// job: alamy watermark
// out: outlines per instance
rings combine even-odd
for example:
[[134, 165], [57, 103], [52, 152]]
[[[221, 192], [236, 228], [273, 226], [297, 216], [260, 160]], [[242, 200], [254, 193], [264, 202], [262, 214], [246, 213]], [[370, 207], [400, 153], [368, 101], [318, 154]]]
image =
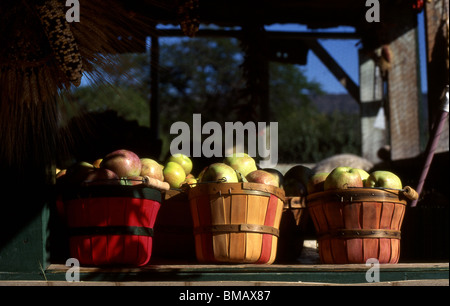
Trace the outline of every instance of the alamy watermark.
[[78, 0], [67, 0], [65, 4], [66, 7], [70, 7], [66, 12], [66, 18], [67, 22], [80, 22], [80, 5]]
[[[192, 145], [192, 157], [226, 157], [244, 152], [244, 140], [246, 134], [248, 139], [247, 148], [247, 154], [252, 157], [260, 156], [262, 159], [259, 163], [261, 168], [272, 168], [276, 166], [278, 161], [278, 122], [271, 122], [268, 124], [261, 122], [256, 123], [252, 122], [243, 123], [241, 122], [225, 122], [224, 127], [224, 132], [222, 132], [222, 127], [218, 122], [210, 121], [202, 125], [201, 118], [201, 114], [193, 114], [192, 127], [192, 133], [188, 123], [180, 121], [173, 123], [170, 128], [170, 134], [179, 134], [172, 141], [170, 145], [170, 154], [181, 153], [191, 157], [191, 143]], [[202, 141], [202, 135], [209, 135], [207, 138]]]
[[65, 277], [67, 282], [79, 282], [80, 280], [80, 265], [78, 259], [74, 258], [70, 258], [66, 261], [65, 265], [69, 267], [70, 267], [66, 272]]
[[373, 282], [380, 282], [380, 267], [379, 260], [375, 258], [368, 258], [365, 265], [370, 267], [366, 273], [365, 275], [366, 281], [370, 283]]
[[365, 17], [366, 21], [370, 23], [375, 22], [380, 22], [380, 5], [378, 0], [366, 0], [365, 6], [367, 7], [371, 7], [366, 11]]

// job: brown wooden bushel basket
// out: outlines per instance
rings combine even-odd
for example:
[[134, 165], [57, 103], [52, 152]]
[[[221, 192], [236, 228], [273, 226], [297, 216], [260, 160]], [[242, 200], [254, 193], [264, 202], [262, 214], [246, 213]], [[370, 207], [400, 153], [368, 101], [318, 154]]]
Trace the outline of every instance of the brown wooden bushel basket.
[[280, 222], [283, 209], [284, 191], [277, 187], [261, 184], [247, 183], [210, 183], [200, 184], [189, 191], [190, 206], [194, 225], [194, 231], [197, 261], [204, 263], [250, 263], [269, 264], [273, 263], [276, 257]]
[[320, 258], [322, 263], [332, 264], [364, 263], [370, 258], [375, 258], [381, 263], [397, 263], [400, 255], [400, 249], [401, 227], [404, 216], [407, 200], [401, 190], [395, 190], [367, 188], [351, 188], [353, 189], [331, 190], [312, 194], [307, 197], [307, 205], [318, 236]]

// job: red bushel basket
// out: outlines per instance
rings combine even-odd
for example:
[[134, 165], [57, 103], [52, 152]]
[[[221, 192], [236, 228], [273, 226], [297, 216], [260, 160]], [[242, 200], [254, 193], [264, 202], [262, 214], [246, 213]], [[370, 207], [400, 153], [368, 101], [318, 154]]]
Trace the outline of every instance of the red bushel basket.
[[161, 191], [143, 185], [130, 186], [114, 185], [98, 185], [96, 186], [86, 186], [65, 193], [64, 198], [65, 211], [70, 239], [70, 253], [71, 257], [78, 259], [81, 265], [91, 265], [95, 266], [117, 264], [140, 266], [146, 265], [151, 258], [152, 248], [153, 227], [161, 204]]
[[403, 221], [407, 200], [417, 195], [413, 189], [406, 186], [404, 191], [389, 189], [363, 188], [356, 188], [325, 191], [308, 195], [307, 200], [307, 206], [315, 226], [318, 237], [320, 258], [322, 263], [331, 264], [365, 263], [370, 258], [375, 258], [381, 263], [397, 263], [400, 255], [401, 226]]

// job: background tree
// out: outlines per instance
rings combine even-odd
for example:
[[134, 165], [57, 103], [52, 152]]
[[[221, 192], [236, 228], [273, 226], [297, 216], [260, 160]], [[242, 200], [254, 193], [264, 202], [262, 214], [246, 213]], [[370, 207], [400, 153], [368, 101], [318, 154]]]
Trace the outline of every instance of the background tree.
[[[190, 38], [160, 45], [160, 136], [163, 141], [162, 157], [167, 154], [170, 142], [176, 135], [169, 135], [170, 126], [177, 121], [192, 123], [192, 114], [199, 112], [202, 116], [202, 122], [215, 121], [220, 123], [239, 120], [238, 105], [247, 102], [248, 97], [242, 94], [246, 83], [243, 77], [241, 66], [244, 56], [237, 39], [220, 38], [222, 39]], [[360, 131], [358, 114], [350, 114], [338, 112], [327, 114], [318, 109], [313, 102], [313, 97], [324, 94], [317, 82], [308, 81], [302, 68], [298, 66], [270, 62], [270, 108], [272, 120], [279, 122], [279, 162], [288, 163], [305, 163], [314, 162], [336, 153], [360, 153]], [[148, 54], [125, 54], [120, 56], [119, 65], [108, 71], [104, 71], [104, 76], [113, 86], [88, 86], [75, 90], [74, 95], [80, 106], [88, 112], [97, 111], [115, 110], [127, 120], [135, 120], [142, 126], [149, 126], [150, 65]]]

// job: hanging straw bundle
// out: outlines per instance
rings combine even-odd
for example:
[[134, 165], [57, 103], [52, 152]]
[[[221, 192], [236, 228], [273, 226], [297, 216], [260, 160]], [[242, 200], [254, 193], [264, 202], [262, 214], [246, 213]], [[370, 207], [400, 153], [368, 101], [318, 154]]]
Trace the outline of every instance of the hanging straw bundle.
[[93, 82], [104, 82], [99, 73], [103, 67], [113, 65], [108, 54], [122, 53], [135, 49], [136, 43], [145, 43], [145, 37], [151, 34], [153, 22], [125, 9], [120, 1], [80, 1], [80, 22], [67, 22], [66, 11], [70, 8], [65, 6], [66, 0], [19, 0], [19, 1], [0, 1], [0, 155], [0, 159], [10, 165], [22, 165], [24, 160], [29, 160], [34, 158], [36, 162], [46, 163], [53, 158], [54, 150], [58, 143], [57, 133], [61, 110], [61, 96], [67, 93], [75, 86], [80, 86], [83, 75]]

